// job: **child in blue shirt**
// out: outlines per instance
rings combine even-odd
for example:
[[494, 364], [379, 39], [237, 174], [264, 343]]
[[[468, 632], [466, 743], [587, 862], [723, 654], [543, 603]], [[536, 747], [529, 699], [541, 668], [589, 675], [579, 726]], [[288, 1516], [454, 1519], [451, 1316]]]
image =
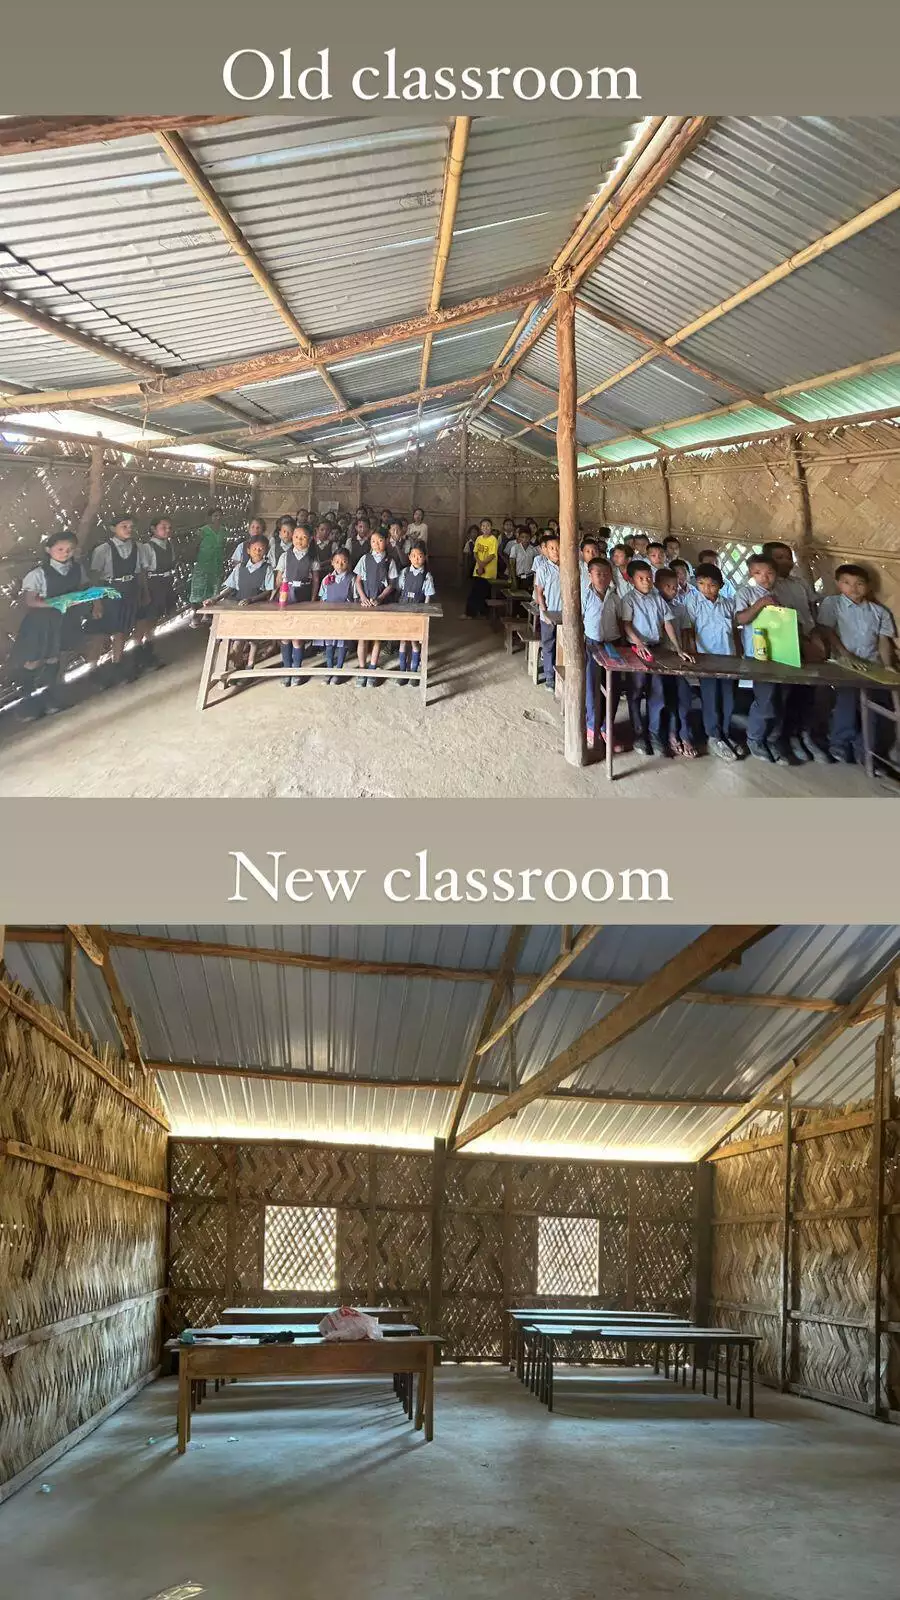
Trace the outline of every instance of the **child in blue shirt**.
[[[427, 551], [424, 543], [416, 542], [409, 547], [408, 564], [400, 573], [397, 581], [400, 605], [422, 605], [434, 600], [436, 596], [434, 581], [427, 567]], [[408, 668], [414, 673], [419, 671], [421, 659], [421, 647], [417, 641], [400, 641], [398, 669], [403, 674]], [[411, 680], [407, 677], [401, 677], [397, 679], [399, 686], [406, 686]]]
[[[838, 594], [826, 596], [819, 606], [818, 621], [832, 655], [853, 665], [853, 658], [893, 668], [896, 630], [893, 616], [887, 609], [870, 598], [869, 577], [865, 569], [852, 563], [838, 566], [835, 575]], [[845, 764], [851, 760], [851, 752], [859, 762], [862, 758], [860, 730], [859, 690], [840, 687], [835, 694], [835, 702], [829, 725], [829, 753], [834, 761]]]
[[[668, 603], [654, 587], [653, 572], [648, 562], [636, 558], [627, 565], [631, 589], [620, 601], [620, 614], [625, 635], [638, 657], [646, 663], [653, 662], [650, 646], [660, 644], [664, 636], [682, 660], [692, 659], [682, 648], [674, 626], [674, 615]], [[661, 718], [664, 705], [664, 690], [661, 676], [647, 671], [628, 673], [627, 686], [628, 705], [635, 737], [635, 748], [648, 755], [666, 755], [661, 735]], [[641, 710], [646, 701], [646, 711]]]
[[558, 612], [562, 610], [559, 564], [559, 536], [547, 530], [542, 534], [540, 542], [540, 555], [535, 563], [533, 592], [539, 608], [541, 649], [544, 677], [544, 687], [551, 692], [555, 692], [556, 624], [552, 622], [549, 614]]
[[[736, 656], [737, 652], [734, 633], [735, 599], [725, 596], [723, 576], [716, 564], [700, 562], [695, 573], [696, 587], [692, 587], [681, 602], [692, 629], [698, 655]], [[732, 763], [745, 753], [729, 736], [734, 704], [734, 681], [728, 678], [701, 677], [699, 682], [704, 726], [709, 751], [723, 761]]]
[[[360, 558], [354, 569], [357, 596], [361, 605], [366, 608], [382, 606], [395, 596], [399, 572], [394, 560], [386, 554], [387, 534], [380, 528], [372, 532], [369, 552]], [[358, 662], [361, 674], [356, 679], [359, 687], [378, 686], [378, 678], [365, 676], [367, 662], [374, 668], [378, 666], [382, 641], [371, 641], [371, 662], [367, 661], [370, 642], [361, 638], [358, 642]]]
[[[608, 707], [603, 689], [602, 670], [594, 655], [592, 646], [616, 642], [621, 636], [621, 626], [618, 599], [614, 585], [612, 565], [606, 557], [597, 556], [588, 563], [588, 588], [582, 591], [582, 604], [586, 657], [586, 735], [588, 748], [594, 748], [597, 738], [604, 741], [607, 722], [613, 729], [620, 695], [620, 673], [613, 674], [611, 680], [611, 698]], [[614, 743], [614, 752], [621, 752], [622, 746]]]
[[[697, 752], [693, 742], [690, 718], [692, 695], [691, 685], [686, 678], [667, 676], [663, 679], [664, 698], [668, 716], [668, 749], [673, 757], [696, 758]], [[677, 573], [664, 566], [654, 574], [654, 586], [671, 608], [673, 615], [673, 625], [680, 645], [685, 631], [690, 625], [678, 589]]]
[[[356, 595], [354, 575], [350, 572], [350, 554], [346, 548], [337, 548], [331, 557], [331, 572], [326, 573], [319, 587], [318, 600], [327, 604], [352, 604]], [[326, 668], [341, 670], [345, 664], [347, 640], [325, 640], [324, 644], [325, 662]], [[330, 686], [337, 685], [346, 681], [340, 676], [331, 676], [324, 681]]]
[[[790, 759], [782, 743], [783, 715], [783, 697], [779, 683], [753, 681], [753, 697], [747, 718], [747, 742], [750, 755], [757, 759], [790, 766]], [[777, 578], [776, 568], [768, 556], [754, 554], [747, 560], [748, 582], [738, 588], [735, 595], [735, 622], [740, 629], [744, 656], [752, 659], [754, 654], [753, 635], [755, 621], [766, 608], [780, 605], [775, 590]]]

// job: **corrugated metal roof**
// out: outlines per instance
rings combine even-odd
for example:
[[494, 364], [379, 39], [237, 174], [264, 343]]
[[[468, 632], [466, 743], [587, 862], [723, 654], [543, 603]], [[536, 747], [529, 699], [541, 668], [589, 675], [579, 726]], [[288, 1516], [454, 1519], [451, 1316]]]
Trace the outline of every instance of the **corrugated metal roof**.
[[734, 393], [726, 387], [698, 377], [688, 369], [669, 359], [660, 358], [641, 368], [597, 397], [597, 404], [608, 415], [621, 418], [625, 423], [641, 428], [651, 428], [656, 424], [713, 408], [717, 403], [730, 404], [734, 402]]
[[806, 420], [815, 421], [828, 418], [843, 413], [847, 415], [884, 409], [900, 404], [900, 361], [854, 378], [849, 378], [807, 390], [796, 390], [784, 398], [784, 404]]
[[744, 117], [721, 119], [601, 261], [582, 286], [583, 299], [625, 317], [652, 332], [666, 336], [897, 187], [900, 176], [900, 118]]
[[[646, 347], [636, 340], [600, 323], [594, 318], [576, 310], [575, 327], [576, 361], [579, 394], [584, 394], [619, 371], [638, 357], [646, 354]], [[551, 325], [542, 335], [522, 362], [523, 371], [557, 391], [559, 378], [555, 327]]]
[[[218, 955], [201, 957], [118, 947], [115, 967], [138, 1022], [147, 1058], [244, 1068], [247, 1078], [165, 1072], [160, 1078], [177, 1131], [429, 1140], [445, 1126], [451, 1091], [390, 1089], [396, 1081], [455, 1084], [478, 1029], [491, 973], [501, 959], [509, 929], [495, 927], [395, 928], [134, 928], [144, 934], [286, 950], [363, 962], [426, 964], [476, 974], [477, 980], [310, 971]], [[771, 1072], [806, 1042], [823, 1020], [820, 1011], [706, 1003], [677, 1003], [587, 1065], [573, 1082], [579, 1089], [655, 1099], [716, 1096], [747, 1100]], [[786, 995], [845, 1003], [900, 950], [898, 927], [781, 927], [744, 955], [739, 968], [719, 973], [703, 986], [714, 994]], [[727, 1107], [570, 1102], [557, 1098], [541, 1101], [495, 1131], [492, 1146], [564, 1146], [585, 1156], [611, 1147], [626, 1155], [690, 1156], [731, 1114]], [[517, 1025], [519, 1071], [525, 1081], [620, 1001], [616, 992], [557, 987], [539, 1000]], [[638, 985], [695, 938], [702, 929], [659, 926], [602, 931], [565, 977]], [[871, 1094], [877, 1021], [846, 1031], [795, 1084], [795, 1098], [805, 1104], [843, 1104]], [[9, 972], [56, 1004], [61, 994], [61, 946], [7, 943]], [[116, 1043], [102, 976], [85, 962], [79, 964], [79, 1019], [99, 1040]], [[285, 1084], [252, 1078], [257, 1068], [378, 1077], [386, 1087]], [[559, 928], [532, 928], [517, 968], [522, 973], [546, 971], [559, 952]], [[508, 1062], [502, 1043], [483, 1061], [480, 1083], [505, 1084]]]
[[586, 206], [619, 161], [638, 130], [634, 120], [583, 117], [561, 118], [542, 122], [479, 118], [473, 122], [467, 151], [444, 290], [445, 303], [454, 304], [515, 282], [525, 282], [549, 268]]
[[428, 386], [489, 370], [510, 336], [518, 318], [516, 313], [494, 316], [454, 332], [436, 335], [433, 340], [428, 372]]

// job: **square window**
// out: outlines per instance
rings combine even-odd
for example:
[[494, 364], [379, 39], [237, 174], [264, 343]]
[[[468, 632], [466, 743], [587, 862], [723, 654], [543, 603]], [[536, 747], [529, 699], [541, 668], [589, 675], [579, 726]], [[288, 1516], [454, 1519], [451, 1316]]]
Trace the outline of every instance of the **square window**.
[[264, 1238], [264, 1290], [271, 1291], [330, 1292], [336, 1290], [336, 1232], [337, 1214], [335, 1209], [285, 1206], [266, 1206], [265, 1211]]
[[599, 1291], [599, 1221], [594, 1217], [538, 1217], [537, 1294], [544, 1296], [596, 1296]]

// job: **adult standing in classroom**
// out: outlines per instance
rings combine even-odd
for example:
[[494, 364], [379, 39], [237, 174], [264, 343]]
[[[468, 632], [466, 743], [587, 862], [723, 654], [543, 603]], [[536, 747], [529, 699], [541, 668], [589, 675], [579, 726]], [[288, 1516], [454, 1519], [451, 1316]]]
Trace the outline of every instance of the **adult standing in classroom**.
[[199, 529], [199, 543], [191, 578], [189, 597], [190, 604], [195, 610], [219, 592], [222, 579], [226, 531], [220, 507], [216, 505], [210, 508], [207, 522]]

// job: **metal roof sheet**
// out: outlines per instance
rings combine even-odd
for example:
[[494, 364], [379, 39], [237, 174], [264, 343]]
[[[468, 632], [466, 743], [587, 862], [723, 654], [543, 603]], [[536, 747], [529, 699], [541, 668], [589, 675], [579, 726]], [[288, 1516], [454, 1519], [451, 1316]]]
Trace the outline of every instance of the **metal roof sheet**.
[[453, 332], [436, 335], [433, 340], [428, 372], [428, 386], [489, 370], [507, 342], [518, 319], [516, 312], [491, 317]]
[[721, 119], [583, 282], [581, 294], [590, 303], [623, 316], [654, 333], [668, 335], [900, 185], [900, 118], [743, 117]]
[[[392, 1081], [456, 1082], [479, 1027], [489, 981], [509, 937], [507, 928], [233, 928], [131, 929], [153, 935], [284, 949], [361, 961], [433, 964], [479, 975], [477, 980], [341, 973], [282, 967], [235, 958], [115, 948], [115, 966], [139, 1025], [147, 1058], [241, 1067], [247, 1078], [163, 1073], [161, 1079], [177, 1131], [429, 1140], [445, 1126], [451, 1091], [390, 1089]], [[683, 1002], [670, 1007], [584, 1067], [571, 1083], [581, 1089], [654, 1098], [724, 1096], [748, 1099], [764, 1079], [813, 1035], [823, 1015], [809, 1010]], [[900, 949], [897, 927], [781, 927], [744, 955], [739, 968], [714, 975], [703, 987], [716, 994], [787, 994], [845, 1003]], [[653, 1150], [660, 1156], [686, 1158], [712, 1136], [730, 1114], [727, 1107], [620, 1104], [554, 1098], [537, 1103], [491, 1135], [496, 1147], [557, 1145], [586, 1156], [610, 1147], [627, 1156]], [[517, 1028], [517, 1061], [525, 1081], [619, 1002], [618, 994], [557, 986], [528, 1010]], [[565, 977], [640, 984], [701, 932], [699, 928], [659, 926], [602, 931]], [[796, 1098], [804, 1103], [843, 1104], [871, 1094], [877, 1022], [849, 1029], [797, 1080]], [[6, 958], [10, 973], [56, 1004], [61, 993], [61, 946], [8, 942]], [[85, 962], [78, 983], [79, 1019], [96, 1038], [116, 1044], [103, 978]], [[386, 1088], [254, 1081], [258, 1068], [358, 1075], [383, 1079]], [[531, 929], [517, 970], [545, 971], [559, 951], [559, 928]], [[505, 1083], [506, 1059], [502, 1043], [482, 1063], [481, 1083]]]

